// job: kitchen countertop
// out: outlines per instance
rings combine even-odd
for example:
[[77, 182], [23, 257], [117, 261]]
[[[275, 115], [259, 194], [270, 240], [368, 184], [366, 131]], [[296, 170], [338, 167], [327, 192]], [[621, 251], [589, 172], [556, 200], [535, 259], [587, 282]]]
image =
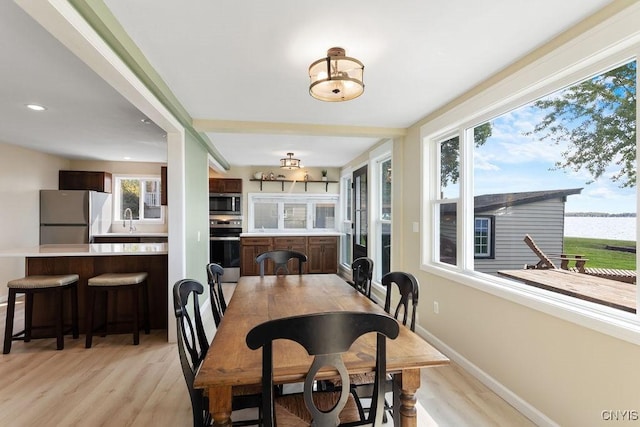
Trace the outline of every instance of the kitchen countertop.
[[168, 253], [168, 247], [167, 243], [103, 243], [99, 244], [55, 244], [43, 245], [27, 248], [20, 248], [0, 251], [0, 257], [9, 257], [13, 256], [26, 257], [60, 257], [83, 256], [102, 256], [125, 255], [160, 255]]
[[168, 237], [168, 232], [148, 232], [136, 231], [132, 233], [126, 232], [113, 232], [101, 234], [94, 234], [93, 237]]
[[308, 237], [319, 236], [340, 236], [345, 233], [327, 231], [329, 232], [307, 232], [309, 231], [301, 232], [280, 232], [258, 231], [256, 232], [249, 232], [241, 233], [239, 237], [276, 237], [299, 236], [304, 236]]

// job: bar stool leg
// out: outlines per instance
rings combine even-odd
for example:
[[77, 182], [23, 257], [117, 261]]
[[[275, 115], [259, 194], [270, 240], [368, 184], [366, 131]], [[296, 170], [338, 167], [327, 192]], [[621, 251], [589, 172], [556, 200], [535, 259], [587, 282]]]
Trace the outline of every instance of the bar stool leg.
[[72, 330], [73, 338], [75, 339], [79, 338], [79, 328], [78, 307], [78, 282], [72, 285], [70, 289], [71, 293], [72, 322]]
[[96, 295], [96, 291], [90, 287], [88, 289], [88, 298], [87, 298], [89, 302], [86, 309], [86, 337], [85, 348], [91, 348], [92, 344], [93, 326], [94, 314], [93, 314], [95, 307]]
[[143, 300], [143, 314], [144, 318], [143, 318], [145, 330], [145, 334], [150, 334], [150, 323], [149, 306], [148, 289], [148, 285], [146, 280], [142, 284]]
[[13, 327], [15, 310], [16, 290], [14, 289], [9, 289], [7, 308], [6, 317], [5, 332], [4, 341], [3, 354], [8, 354], [11, 349], [13, 334]]
[[63, 327], [63, 289], [58, 287], [55, 291], [55, 299], [56, 321], [56, 330], [57, 346], [57, 350], [61, 350], [64, 348]]
[[132, 285], [131, 288], [132, 298], [133, 330], [133, 344], [138, 346], [139, 342], [139, 297], [140, 285]]
[[31, 291], [25, 291], [25, 325], [24, 338], [24, 342], [30, 342], [31, 338], [32, 325], [33, 307], [33, 300], [34, 296]]

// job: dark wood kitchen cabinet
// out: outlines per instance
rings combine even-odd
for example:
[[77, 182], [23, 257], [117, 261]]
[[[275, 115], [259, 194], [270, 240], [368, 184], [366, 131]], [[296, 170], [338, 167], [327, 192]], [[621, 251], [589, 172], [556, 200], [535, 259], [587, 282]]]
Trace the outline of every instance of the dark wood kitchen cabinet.
[[[259, 267], [254, 258], [262, 252], [271, 250], [282, 249], [298, 251], [307, 254], [308, 260], [303, 267], [303, 273], [337, 274], [338, 268], [338, 236], [278, 236], [276, 237], [241, 237], [241, 275], [259, 275]], [[288, 267], [290, 271], [297, 271], [297, 261], [291, 261]], [[273, 273], [272, 263], [268, 262], [265, 274], [269, 275]]]
[[308, 273], [312, 274], [319, 273], [327, 273], [336, 274], [338, 265], [337, 266], [338, 242], [337, 237], [333, 236], [310, 236], [308, 239]]
[[[288, 236], [284, 237], [273, 237], [273, 250], [291, 250], [307, 254], [307, 238], [303, 236]], [[287, 269], [291, 272], [298, 272], [298, 259], [293, 259], [288, 262]], [[307, 272], [307, 263], [303, 263], [303, 274]]]
[[[273, 249], [273, 240], [269, 237], [241, 237], [241, 257], [240, 274], [241, 276], [250, 275], [259, 275], [259, 265], [255, 262], [255, 258], [261, 253], [269, 251]], [[271, 269], [268, 267], [264, 274], [271, 274]]]
[[161, 205], [164, 206], [168, 205], [167, 190], [167, 167], [162, 165], [161, 170]]
[[112, 174], [107, 172], [92, 171], [59, 170], [59, 190], [89, 190], [108, 193], [112, 193]]
[[209, 193], [242, 193], [242, 179], [210, 178], [209, 181]]

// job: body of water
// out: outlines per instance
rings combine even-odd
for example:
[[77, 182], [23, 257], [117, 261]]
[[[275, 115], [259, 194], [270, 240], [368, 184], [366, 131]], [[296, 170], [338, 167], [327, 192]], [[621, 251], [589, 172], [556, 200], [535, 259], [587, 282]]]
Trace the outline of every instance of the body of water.
[[579, 237], [608, 239], [636, 241], [636, 222], [637, 218], [631, 217], [565, 217], [565, 236], [570, 237]]

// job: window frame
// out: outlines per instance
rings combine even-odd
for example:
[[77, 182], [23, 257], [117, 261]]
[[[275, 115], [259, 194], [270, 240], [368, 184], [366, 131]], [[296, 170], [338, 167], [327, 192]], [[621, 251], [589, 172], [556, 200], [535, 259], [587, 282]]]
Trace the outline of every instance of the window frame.
[[[113, 217], [112, 222], [117, 222], [125, 220], [120, 216], [121, 206], [121, 180], [157, 181], [158, 188], [161, 188], [161, 175], [155, 175], [123, 174], [113, 174], [113, 192], [112, 196], [113, 200]], [[151, 218], [133, 219], [134, 224], [165, 224], [165, 207], [160, 204], [160, 218]], [[144, 192], [141, 193], [140, 197], [141, 207], [143, 203]], [[142, 182], [139, 188], [143, 188]], [[144, 213], [144, 208], [141, 212]]]
[[[495, 215], [478, 215], [474, 217], [474, 259], [495, 259]], [[487, 220], [489, 224], [487, 228], [488, 232], [488, 236], [487, 237], [488, 241], [487, 245], [488, 250], [486, 254], [476, 252], [475, 247], [476, 247], [475, 240], [477, 237], [477, 230], [475, 224], [475, 222], [480, 219]]]
[[[466, 244], [474, 238], [473, 181], [473, 129], [481, 124], [555, 91], [632, 60], [640, 62], [640, 33], [636, 29], [635, 37], [627, 37], [624, 44], [610, 36], [606, 45], [601, 34], [592, 38], [585, 36], [575, 43], [583, 46], [585, 50], [576, 49], [576, 45], [561, 47], [535, 62], [518, 70], [434, 119], [420, 128], [422, 185], [421, 204], [421, 269], [425, 271], [551, 315], [636, 344], [640, 344], [640, 291], [636, 293], [638, 310], [636, 314], [625, 312], [556, 293], [546, 291], [501, 277], [494, 277], [474, 271], [474, 245]], [[447, 135], [460, 135], [460, 199], [457, 210], [460, 223], [457, 233], [457, 266], [438, 262], [437, 234], [438, 216], [434, 208], [437, 199], [439, 162], [437, 146]], [[640, 152], [640, 132], [636, 132], [636, 149]], [[640, 187], [636, 186], [637, 205], [640, 205]], [[636, 107], [636, 127], [640, 120], [640, 109]], [[637, 75], [636, 87], [640, 86], [640, 75]], [[585, 51], [593, 53], [585, 57]], [[639, 228], [635, 237], [638, 242]]]
[[[350, 271], [353, 260], [352, 250], [353, 244], [353, 225], [352, 216], [353, 202], [352, 198], [353, 194], [353, 168], [347, 168], [342, 171], [340, 181], [340, 206], [341, 216], [342, 234], [340, 237], [341, 242], [340, 247], [340, 266]], [[345, 246], [350, 249], [345, 250]]]
[[[382, 218], [382, 189], [380, 183], [382, 177], [381, 164], [391, 159], [391, 169], [393, 172], [393, 140], [388, 140], [382, 144], [370, 153], [368, 172], [370, 206], [369, 207], [369, 221], [370, 227], [368, 248], [369, 256], [373, 259], [374, 265], [373, 282], [380, 286], [382, 275], [382, 253], [383, 249], [382, 240], [382, 229], [384, 225], [388, 225], [391, 233], [390, 241], [393, 242], [393, 192], [392, 190], [391, 209], [391, 219], [386, 219]], [[393, 264], [393, 254], [390, 252], [390, 269]]]
[[[338, 194], [310, 193], [292, 193], [284, 195], [280, 193], [248, 193], [248, 201], [247, 228], [248, 232], [267, 232], [290, 233], [307, 233], [338, 232], [338, 227], [340, 223], [340, 198]], [[278, 204], [278, 228], [255, 228], [255, 215], [254, 204], [262, 199], [270, 199]], [[306, 204], [306, 228], [284, 228], [284, 205], [289, 203], [302, 204]], [[314, 222], [315, 214], [314, 207], [317, 203], [333, 202], [335, 211], [334, 228], [314, 228]]]

